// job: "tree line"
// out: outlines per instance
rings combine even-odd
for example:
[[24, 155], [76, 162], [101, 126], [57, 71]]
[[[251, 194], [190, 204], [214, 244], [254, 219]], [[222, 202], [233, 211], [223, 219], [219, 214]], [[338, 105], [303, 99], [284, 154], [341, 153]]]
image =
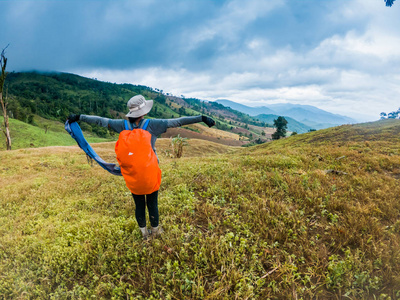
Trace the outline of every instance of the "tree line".
[[400, 113], [400, 107], [398, 110], [387, 113], [385, 112], [381, 112], [380, 115], [381, 119], [399, 119]]

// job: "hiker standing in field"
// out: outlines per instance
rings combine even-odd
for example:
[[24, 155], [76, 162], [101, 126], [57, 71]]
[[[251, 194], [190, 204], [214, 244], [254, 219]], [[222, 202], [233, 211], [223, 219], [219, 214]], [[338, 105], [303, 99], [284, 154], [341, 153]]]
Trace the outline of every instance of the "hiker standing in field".
[[[150, 234], [155, 235], [160, 234], [162, 230], [159, 224], [158, 199], [158, 189], [161, 182], [161, 172], [158, 166], [158, 160], [156, 156], [156, 152], [155, 143], [158, 136], [167, 131], [167, 129], [195, 123], [203, 122], [210, 127], [215, 126], [215, 121], [209, 117], [200, 115], [198, 116], [184, 117], [172, 119], [149, 119], [145, 120], [144, 117], [151, 109], [153, 105], [153, 100], [147, 100], [141, 95], [136, 95], [129, 100], [127, 104], [129, 111], [126, 116], [129, 121], [121, 119], [112, 119], [95, 116], [72, 114], [67, 118], [70, 123], [81, 121], [109, 128], [121, 134], [116, 146], [117, 159], [121, 167], [121, 172], [124, 177], [127, 186], [131, 191], [135, 204], [135, 216], [144, 240], [148, 238]], [[148, 132], [148, 133], [137, 130], [145, 136], [150, 133], [149, 137], [151, 146], [154, 155], [152, 167], [149, 162], [138, 171], [144, 175], [136, 179], [129, 176], [136, 172], [130, 167], [124, 167], [118, 156], [117, 150], [127, 146], [123, 142], [129, 139], [129, 133], [135, 129], [141, 129]], [[126, 144], [130, 147], [127, 155], [133, 155], [135, 151], [143, 145], [131, 144]], [[146, 223], [146, 205], [149, 213], [151, 228], [151, 233], [147, 230]], [[151, 185], [150, 193], [143, 193], [143, 186], [147, 184]], [[137, 138], [136, 141], [144, 141]]]

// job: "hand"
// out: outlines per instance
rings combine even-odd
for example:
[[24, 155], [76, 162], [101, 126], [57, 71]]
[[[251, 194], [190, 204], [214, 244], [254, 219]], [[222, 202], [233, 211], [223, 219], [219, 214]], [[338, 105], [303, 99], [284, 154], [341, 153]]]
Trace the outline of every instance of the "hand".
[[80, 117], [80, 114], [70, 114], [68, 117], [68, 119], [69, 123], [73, 123], [74, 122], [79, 121]]
[[202, 117], [202, 121], [207, 125], [210, 127], [214, 126], [215, 125], [215, 121], [211, 118], [203, 115]]

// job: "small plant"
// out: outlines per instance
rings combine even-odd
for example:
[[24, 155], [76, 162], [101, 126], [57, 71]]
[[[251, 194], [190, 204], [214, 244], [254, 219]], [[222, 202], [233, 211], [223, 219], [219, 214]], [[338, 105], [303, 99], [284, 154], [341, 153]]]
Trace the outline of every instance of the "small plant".
[[47, 132], [50, 127], [50, 125], [46, 124], [45, 126], [44, 124], [45, 134], [47, 134]]
[[171, 142], [173, 153], [175, 158], [179, 158], [182, 157], [183, 153], [183, 147], [188, 145], [187, 138], [184, 138], [179, 135], [173, 138], [172, 138]]

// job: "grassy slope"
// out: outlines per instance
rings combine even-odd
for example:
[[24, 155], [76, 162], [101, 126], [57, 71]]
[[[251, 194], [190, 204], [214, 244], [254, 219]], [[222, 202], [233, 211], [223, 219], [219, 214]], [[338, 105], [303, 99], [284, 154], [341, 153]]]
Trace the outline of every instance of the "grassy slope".
[[239, 140], [239, 135], [237, 134], [217, 129], [215, 127], [211, 128], [200, 123], [195, 124], [187, 125], [180, 128], [171, 128], [165, 133], [160, 136], [165, 138], [170, 137], [174, 137], [178, 135], [182, 137], [193, 139], [199, 139], [206, 140], [214, 142], [225, 145], [236, 146], [241, 146], [247, 143]]
[[[371, 298], [396, 299], [400, 292], [400, 210], [399, 195], [400, 159], [399, 120], [388, 122], [339, 127], [305, 134], [246, 149], [234, 149], [193, 139], [184, 159], [175, 160], [164, 156], [169, 140], [161, 140], [158, 147], [163, 175], [159, 201], [162, 225], [165, 229], [164, 236], [142, 243], [134, 217], [134, 205], [122, 179], [108, 174], [99, 167], [89, 167], [83, 154], [77, 147], [66, 147], [27, 149], [0, 152], [0, 294], [8, 298], [74, 298], [104, 297], [148, 299], [232, 299], [259, 298], [288, 299], [301, 298], [336, 299], [347, 296], [352, 299]], [[113, 158], [113, 143], [97, 144], [96, 149], [107, 161]], [[338, 172], [325, 173], [329, 168]]]
[[[9, 119], [11, 140], [12, 144], [12, 149], [17, 149], [35, 147], [44, 147], [57, 145], [62, 146], [76, 145], [76, 143], [64, 129], [64, 124], [35, 116], [35, 121], [39, 126], [35, 126], [13, 119]], [[112, 140], [98, 137], [89, 133], [85, 133], [85, 136], [90, 143], [107, 141]], [[0, 150], [5, 150], [6, 147], [4, 134], [1, 131], [0, 146]], [[45, 125], [49, 125], [49, 128], [46, 134], [44, 127]], [[3, 117], [0, 117], [0, 124], [3, 124]]]

